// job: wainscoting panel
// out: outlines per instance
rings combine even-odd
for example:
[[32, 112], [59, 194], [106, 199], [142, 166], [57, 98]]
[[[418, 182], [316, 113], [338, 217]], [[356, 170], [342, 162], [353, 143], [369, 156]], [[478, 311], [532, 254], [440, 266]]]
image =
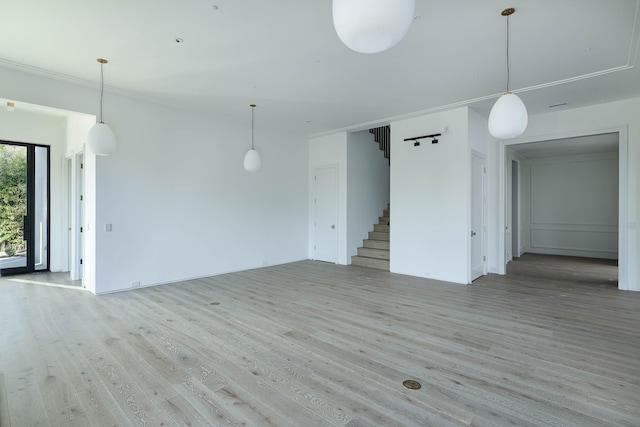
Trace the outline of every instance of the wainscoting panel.
[[533, 225], [530, 229], [530, 253], [535, 253], [602, 258], [611, 259], [616, 259], [618, 255], [618, 233], [617, 228], [612, 227], [608, 230], [584, 227], [581, 229], [561, 229], [566, 226], [559, 225], [542, 227]]
[[525, 226], [526, 230], [526, 252], [544, 254], [577, 256], [616, 259], [618, 255], [618, 166], [617, 153], [568, 156], [527, 160], [525, 166], [526, 180], [528, 184], [525, 203], [527, 207]]

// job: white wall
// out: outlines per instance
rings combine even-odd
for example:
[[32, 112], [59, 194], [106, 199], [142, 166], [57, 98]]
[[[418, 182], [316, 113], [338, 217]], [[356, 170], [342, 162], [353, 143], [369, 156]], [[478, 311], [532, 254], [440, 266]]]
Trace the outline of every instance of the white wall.
[[[59, 271], [63, 270], [63, 258], [67, 258], [66, 242], [67, 230], [65, 226], [66, 210], [63, 194], [65, 194], [64, 172], [64, 158], [66, 134], [66, 118], [43, 114], [35, 111], [25, 110], [19, 107], [14, 112], [9, 112], [4, 108], [0, 108], [0, 140], [47, 145], [50, 145], [50, 186], [51, 190], [50, 211], [51, 230], [49, 251], [50, 255], [50, 271]], [[0, 92], [0, 97], [4, 96]]]
[[348, 133], [347, 142], [347, 224], [347, 251], [348, 263], [350, 264], [350, 257], [357, 254], [357, 248], [362, 246], [363, 240], [368, 238], [368, 232], [373, 230], [373, 224], [376, 224], [389, 203], [389, 163], [375, 141], [373, 135], [367, 131]]
[[[619, 159], [620, 175], [623, 181], [619, 191], [619, 197], [622, 208], [619, 213], [619, 226], [628, 232], [619, 234], [619, 285], [621, 289], [640, 290], [640, 230], [638, 223], [640, 207], [640, 121], [640, 98], [626, 100], [530, 116], [527, 130], [521, 137], [507, 142], [508, 145], [570, 137], [620, 131], [620, 148]], [[504, 267], [504, 245], [503, 236], [500, 232], [500, 225], [504, 223], [503, 197], [499, 191], [501, 171], [498, 167], [497, 173], [490, 176], [490, 187], [496, 189], [490, 201], [490, 207], [498, 216], [498, 233], [490, 233], [490, 252], [496, 269], [499, 273]], [[499, 147], [504, 147], [504, 142], [493, 141], [495, 148], [491, 151], [492, 161], [498, 163], [503, 161]]]
[[[95, 285], [87, 282], [87, 287], [99, 293], [128, 289], [133, 281], [140, 281], [142, 286], [307, 259], [307, 148], [305, 136], [289, 134], [282, 125], [256, 122], [256, 147], [263, 157], [263, 168], [254, 175], [243, 170], [242, 161], [250, 141], [250, 133], [245, 116], [235, 121], [171, 108], [107, 92], [105, 96], [105, 121], [111, 125], [118, 139], [118, 151], [111, 157], [86, 158], [86, 167], [95, 169], [95, 212], [87, 212], [87, 226], [95, 235], [95, 265], [85, 264], [85, 278], [95, 276]], [[8, 69], [0, 68], [0, 96], [21, 101], [95, 115], [97, 108], [97, 90]], [[113, 232], [105, 232], [105, 224], [113, 224]], [[93, 177], [87, 176], [87, 185], [91, 186]], [[88, 248], [88, 258], [94, 249]]]
[[[484, 157], [489, 156], [489, 148], [488, 139], [489, 135], [488, 128], [488, 120], [471, 108], [468, 108], [468, 115], [469, 137], [469, 148]], [[447, 132], [445, 131], [442, 137], [446, 137]]]
[[96, 122], [96, 116], [80, 114], [71, 114], [67, 119], [66, 146], [65, 156], [68, 157], [83, 151], [87, 135], [90, 129]]
[[526, 243], [525, 252], [535, 253], [617, 259], [618, 251], [618, 153], [599, 154], [533, 159], [525, 161], [524, 165], [528, 183], [526, 190], [525, 209], [523, 217], [525, 223]]
[[309, 217], [308, 222], [308, 255], [309, 259], [314, 259], [315, 231], [315, 213], [314, 199], [315, 195], [314, 182], [314, 173], [317, 168], [329, 166], [336, 166], [338, 173], [338, 222], [337, 226], [338, 240], [338, 264], [348, 265], [350, 260], [347, 249], [347, 143], [348, 137], [346, 131], [335, 134], [309, 139], [308, 204]]
[[[393, 211], [390, 266], [392, 272], [468, 284], [469, 250], [468, 246], [470, 153], [468, 108], [464, 107], [391, 123], [391, 204]], [[418, 148], [411, 142], [403, 142], [404, 138], [442, 132], [446, 126], [450, 129], [441, 136], [439, 144], [431, 144], [429, 139], [423, 140]]]

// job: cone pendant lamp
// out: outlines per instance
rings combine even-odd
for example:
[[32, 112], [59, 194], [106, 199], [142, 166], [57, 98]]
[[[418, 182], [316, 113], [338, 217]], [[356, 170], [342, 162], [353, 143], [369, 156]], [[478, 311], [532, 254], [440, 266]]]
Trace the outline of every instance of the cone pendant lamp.
[[99, 122], [92, 126], [88, 134], [87, 141], [88, 148], [96, 155], [101, 156], [107, 156], [112, 154], [116, 151], [117, 144], [115, 136], [111, 129], [103, 120], [104, 94], [104, 80], [103, 67], [108, 61], [99, 57], [96, 61], [100, 63], [101, 70], [100, 93], [100, 109]]
[[255, 150], [254, 145], [254, 112], [256, 105], [251, 103], [252, 113], [251, 130], [252, 131], [251, 138], [251, 148], [246, 154], [244, 158], [244, 167], [246, 171], [253, 172], [257, 171], [261, 166], [261, 159], [259, 153]]

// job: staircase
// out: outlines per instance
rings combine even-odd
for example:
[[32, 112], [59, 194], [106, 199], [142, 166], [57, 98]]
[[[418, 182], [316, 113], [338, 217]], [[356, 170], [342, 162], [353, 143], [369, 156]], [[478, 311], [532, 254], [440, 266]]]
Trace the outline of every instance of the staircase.
[[368, 239], [363, 240], [363, 247], [358, 248], [356, 256], [352, 256], [351, 264], [359, 266], [375, 268], [389, 271], [390, 255], [389, 247], [390, 239], [390, 211], [389, 207], [383, 212], [383, 216], [379, 218], [378, 224], [374, 224], [374, 230], [368, 233]]

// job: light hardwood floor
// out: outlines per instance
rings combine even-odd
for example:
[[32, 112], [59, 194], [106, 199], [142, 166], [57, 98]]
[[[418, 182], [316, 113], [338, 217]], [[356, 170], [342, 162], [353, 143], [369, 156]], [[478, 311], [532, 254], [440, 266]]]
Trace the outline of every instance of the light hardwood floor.
[[[0, 278], [0, 426], [60, 425], [64, 426], [192, 425], [307, 426], [487, 426], [510, 425], [537, 426], [640, 426], [640, 293], [618, 291], [615, 286], [615, 266], [586, 264], [556, 257], [526, 256], [511, 263], [508, 276], [488, 275], [467, 286], [408, 277], [378, 270], [308, 261], [96, 297], [78, 288], [46, 286]], [[401, 383], [408, 378], [421, 382], [421, 390], [407, 390]], [[547, 274], [555, 268], [555, 278]]]

